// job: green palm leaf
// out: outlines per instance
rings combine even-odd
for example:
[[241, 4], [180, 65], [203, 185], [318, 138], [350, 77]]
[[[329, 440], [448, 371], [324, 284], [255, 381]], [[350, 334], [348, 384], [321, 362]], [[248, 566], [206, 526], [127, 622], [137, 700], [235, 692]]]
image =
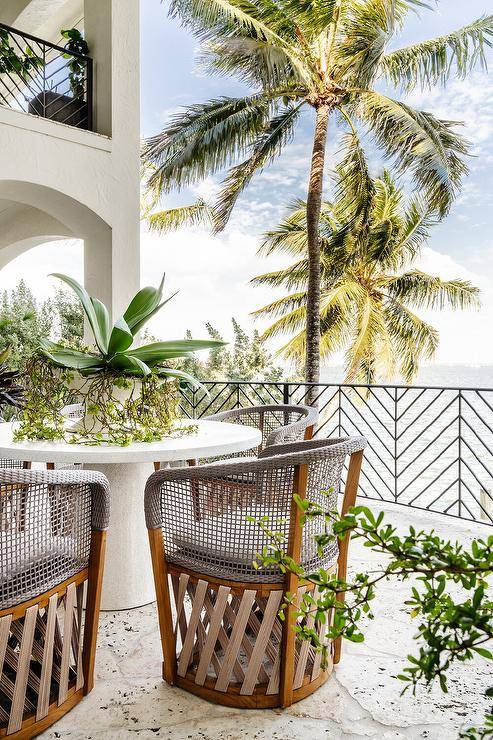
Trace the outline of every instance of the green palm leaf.
[[176, 230], [184, 226], [195, 227], [195, 226], [212, 227], [214, 218], [213, 210], [201, 199], [195, 203], [190, 205], [153, 213], [148, 218], [149, 230], [163, 233]]
[[296, 106], [286, 108], [278, 115], [271, 119], [265, 129], [253, 145], [253, 152], [249, 159], [237, 166], [231, 169], [224, 183], [224, 188], [219, 195], [214, 207], [215, 219], [215, 230], [220, 231], [224, 229], [234, 206], [241, 192], [247, 187], [255, 173], [260, 170], [279, 155], [285, 145], [291, 140], [302, 103]]
[[270, 99], [261, 94], [239, 98], [222, 98], [198, 105], [191, 106], [172, 118], [169, 126], [161, 133], [148, 139], [143, 154], [144, 160], [155, 166], [155, 170], [151, 173], [148, 183], [149, 187], [160, 192], [168, 192], [173, 186], [182, 187], [223, 169], [244, 153], [253, 140], [261, 133], [272, 109], [272, 105], [277, 97], [277, 93]]
[[411, 172], [418, 187], [422, 189], [431, 208], [436, 210], [443, 216], [449, 209], [467, 169], [460, 156], [468, 153], [468, 145], [464, 139], [453, 131], [453, 123], [440, 120], [428, 113], [414, 110], [410, 107], [376, 92], [368, 91], [357, 95], [356, 114], [368, 125], [376, 141], [387, 157], [396, 162], [399, 172]]
[[477, 67], [487, 70], [486, 48], [492, 48], [493, 34], [493, 15], [482, 17], [454, 32], [392, 52], [382, 58], [382, 67], [389, 80], [396, 86], [402, 86], [407, 92], [418, 86], [424, 88], [439, 84], [445, 85], [452, 74], [464, 78]]

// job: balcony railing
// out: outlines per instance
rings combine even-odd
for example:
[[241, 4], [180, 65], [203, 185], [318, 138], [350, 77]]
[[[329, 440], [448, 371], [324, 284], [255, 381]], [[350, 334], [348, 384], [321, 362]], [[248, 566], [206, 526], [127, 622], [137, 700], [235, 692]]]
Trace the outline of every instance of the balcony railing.
[[93, 62], [91, 58], [71, 51], [0, 23], [0, 103], [10, 108], [83, 129], [92, 130], [92, 109]]
[[[327, 437], [361, 434], [368, 439], [360, 491], [365, 497], [485, 523], [493, 524], [493, 389], [318, 384], [316, 388], [320, 417], [317, 435]], [[304, 403], [308, 386], [302, 383], [272, 382], [205, 382], [210, 396], [199, 390], [185, 392], [182, 401], [183, 414], [195, 419], [222, 410], [266, 403]]]

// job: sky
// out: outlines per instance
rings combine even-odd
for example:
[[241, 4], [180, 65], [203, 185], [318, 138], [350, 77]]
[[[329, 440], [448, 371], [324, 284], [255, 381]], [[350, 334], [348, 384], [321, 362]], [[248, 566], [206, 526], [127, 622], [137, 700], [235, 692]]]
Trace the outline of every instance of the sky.
[[[172, 235], [160, 236], [142, 231], [142, 284], [154, 283], [161, 272], [166, 272], [168, 292], [180, 292], [150, 328], [155, 335], [169, 339], [171, 330], [178, 338], [189, 327], [197, 338], [205, 335], [204, 323], [209, 320], [229, 339], [233, 315], [247, 329], [264, 326], [253, 321], [249, 313], [276, 297], [270, 289], [250, 286], [251, 277], [284, 264], [280, 257], [260, 258], [257, 254], [262, 232], [276, 224], [291, 201], [304, 195], [313, 126], [312, 113], [307, 112], [295, 138], [278, 162], [256, 178], [240, 201], [226, 231], [217, 237], [202, 230], [183, 230]], [[468, 279], [482, 289], [481, 311], [421, 313], [440, 330], [441, 342], [434, 362], [442, 364], [493, 364], [493, 342], [489, 341], [493, 319], [493, 72], [493, 50], [489, 50], [491, 73], [477, 72], [464, 81], [453, 79], [444, 90], [440, 86], [428, 92], [415, 91], [407, 97], [410, 104], [445, 118], [464, 122], [463, 133], [473, 144], [469, 173], [461, 194], [446, 221], [435, 228], [418, 266], [442, 277]], [[222, 95], [243, 93], [246, 88], [229, 78], [204, 76], [196, 64], [197, 40], [167, 16], [166, 2], [141, 0], [142, 70], [142, 133], [145, 137], [161, 129], [180, 107]], [[41, 298], [53, 290], [53, 282], [39, 280], [39, 275], [62, 270], [82, 279], [82, 251], [80, 242], [73, 241], [41, 246], [11, 262], [2, 272], [2, 285], [10, 288], [23, 276]], [[451, 31], [486, 13], [491, 0], [441, 0], [435, 13], [424, 10], [419, 18], [411, 15], [402, 34], [394, 43], [395, 48]], [[162, 205], [168, 207], [191, 202], [199, 196], [209, 200], [215, 193], [222, 178], [209, 178], [190, 189], [167, 196]], [[329, 129], [329, 161], [335, 153], [337, 131]]]

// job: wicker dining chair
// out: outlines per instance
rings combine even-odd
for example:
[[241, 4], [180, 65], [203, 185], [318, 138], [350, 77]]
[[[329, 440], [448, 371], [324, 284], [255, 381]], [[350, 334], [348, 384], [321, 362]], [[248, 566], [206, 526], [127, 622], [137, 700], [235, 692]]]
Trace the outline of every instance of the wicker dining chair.
[[[27, 507], [25, 526], [20, 528], [15, 518], [3, 518], [0, 527], [0, 737], [21, 739], [35, 737], [78, 703], [92, 688], [107, 526], [109, 519], [109, 493], [107, 480], [102, 474], [86, 471], [17, 470], [2, 468], [0, 472], [0, 492], [12, 495], [20, 489], [26, 497]], [[85, 614], [83, 618], [83, 594], [86, 593]]]
[[[355, 502], [365, 441], [362, 437], [334, 440], [321, 439], [278, 445], [265, 450], [258, 460], [156, 471], [148, 480], [145, 495], [145, 509], [154, 574], [163, 657], [163, 679], [204, 698], [227, 706], [252, 708], [286, 706], [309, 695], [326, 680], [340, 656], [340, 641], [331, 645], [332, 663], [322, 670], [321, 653], [295, 636], [296, 599], [315, 586], [300, 585], [295, 574], [284, 575], [277, 566], [256, 569], [253, 562], [268, 540], [260, 527], [248, 519], [265, 517], [270, 528], [286, 537], [286, 553], [310, 571], [322, 567], [343, 577], [346, 573], [348, 539], [331, 542], [320, 556], [313, 536], [324, 531], [324, 518], [313, 518], [302, 529], [299, 510], [293, 499], [294, 493], [336, 510], [342, 472], [348, 454], [350, 460], [342, 507], [344, 513]], [[295, 602], [286, 608], [284, 622], [277, 616], [286, 593], [296, 594]], [[313, 619], [309, 626], [323, 636], [325, 625]], [[172, 618], [171, 591], [174, 595], [176, 618]]]
[[[224, 456], [208, 458], [199, 462], [207, 464], [213, 462], [233, 458], [256, 458], [265, 447], [291, 441], [298, 441], [312, 438], [314, 427], [318, 418], [318, 412], [316, 408], [299, 405], [280, 405], [265, 405], [245, 407], [221, 412], [205, 417], [206, 420], [224, 422], [235, 424], [241, 424], [258, 428], [262, 433], [262, 441], [258, 447], [242, 452], [229, 454]], [[194, 460], [187, 460], [188, 465], [195, 466], [198, 461]], [[159, 470], [162, 464], [157, 461], [154, 465], [155, 470]]]

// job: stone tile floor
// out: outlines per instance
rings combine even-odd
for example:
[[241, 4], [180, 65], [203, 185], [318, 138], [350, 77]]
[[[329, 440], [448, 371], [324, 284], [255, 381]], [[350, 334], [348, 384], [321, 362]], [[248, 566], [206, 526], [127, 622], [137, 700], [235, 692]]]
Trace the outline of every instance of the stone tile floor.
[[[376, 618], [365, 626], [366, 641], [359, 645], [345, 644], [342, 660], [327, 683], [312, 696], [286, 710], [241, 711], [214, 705], [162, 683], [160, 647], [154, 604], [138, 609], [102, 615], [95, 687], [92, 693], [70, 713], [42, 736], [46, 739], [65, 738], [90, 740], [170, 738], [174, 740], [233, 740], [244, 738], [255, 740], [308, 740], [354, 738], [449, 740], [457, 737], [460, 729], [480, 721], [486, 705], [484, 689], [493, 683], [493, 672], [485, 660], [479, 658], [473, 662], [455, 667], [451, 673], [449, 694], [444, 695], [436, 688], [429, 692], [421, 690], [417, 696], [400, 696], [401, 683], [392, 677], [402, 668], [405, 656], [414, 649], [412, 637], [416, 630], [403, 605], [409, 586], [395, 583], [382, 586], [374, 607]], [[398, 507], [387, 507], [387, 519], [399, 526], [434, 527], [441, 534], [464, 541], [488, 532], [487, 526], [468, 523]], [[357, 542], [352, 544], [350, 559], [352, 570], [375, 567], [380, 559]]]

